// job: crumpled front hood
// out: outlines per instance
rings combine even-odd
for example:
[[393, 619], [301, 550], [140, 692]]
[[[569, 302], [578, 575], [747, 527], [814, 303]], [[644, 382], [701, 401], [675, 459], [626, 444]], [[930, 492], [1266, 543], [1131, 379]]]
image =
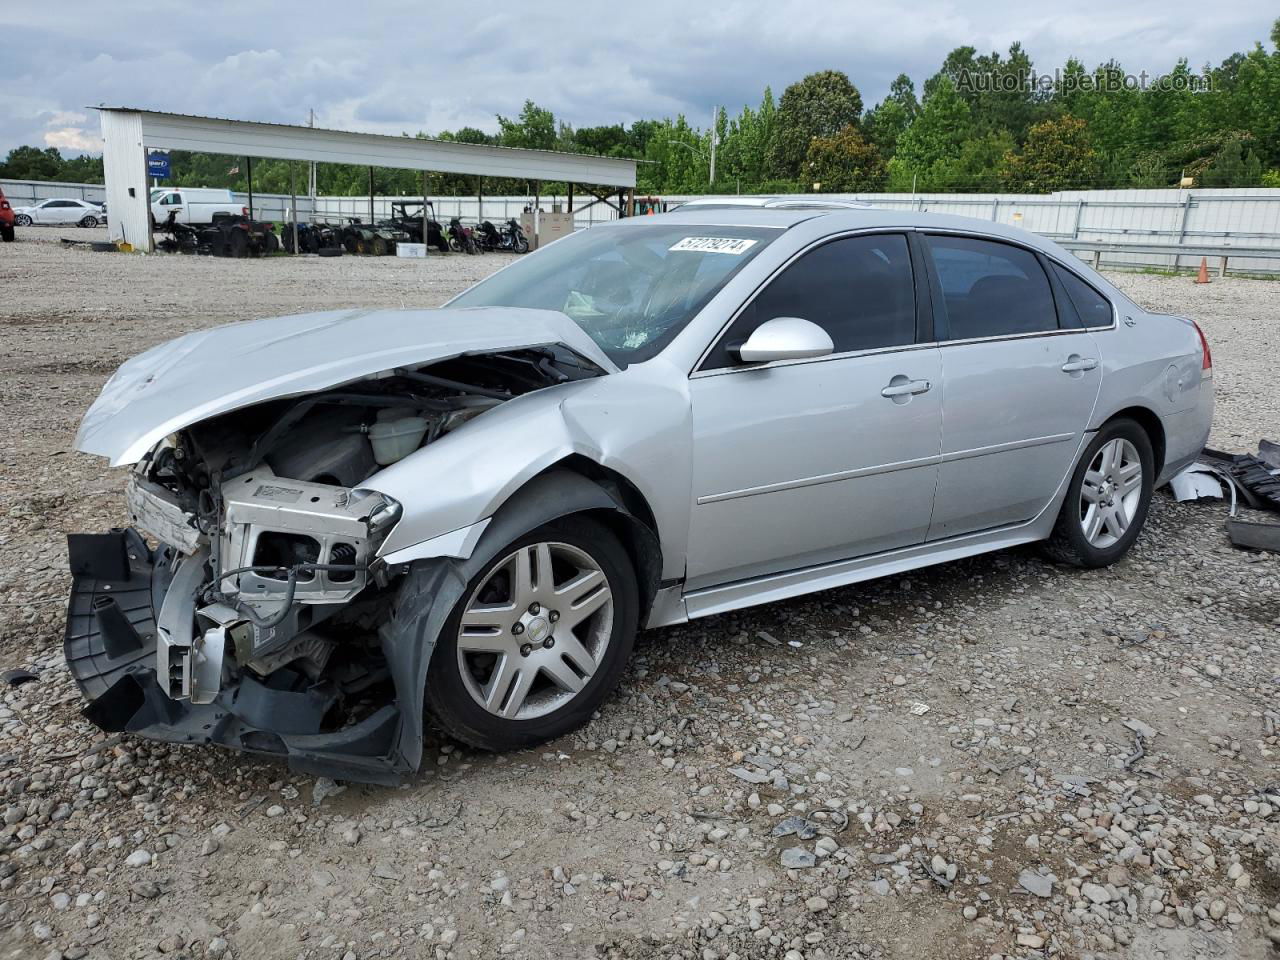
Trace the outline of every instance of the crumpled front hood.
[[109, 458], [113, 466], [136, 462], [165, 436], [208, 418], [260, 402], [327, 389], [400, 366], [427, 364], [458, 356], [561, 344], [609, 373], [617, 369], [587, 334], [561, 312], [516, 308], [486, 307], [424, 310], [346, 310], [279, 317], [228, 325], [192, 333], [158, 346], [126, 362], [113, 375], [83, 419], [74, 443], [77, 450]]

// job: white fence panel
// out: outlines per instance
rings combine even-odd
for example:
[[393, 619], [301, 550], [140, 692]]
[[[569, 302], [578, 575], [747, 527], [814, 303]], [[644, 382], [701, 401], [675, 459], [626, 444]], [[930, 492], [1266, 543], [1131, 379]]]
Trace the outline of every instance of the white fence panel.
[[[860, 201], [877, 207], [957, 215], [1021, 227], [1051, 238], [1111, 243], [1176, 244], [1280, 248], [1280, 189], [1271, 188], [1179, 189], [1065, 191], [1041, 196], [1010, 194], [891, 194], [881, 193], [822, 195]], [[431, 197], [437, 219], [446, 224], [454, 216], [469, 224], [484, 219], [499, 223], [516, 217], [534, 201], [532, 195], [482, 197]], [[54, 197], [71, 197], [100, 202], [106, 197], [102, 185], [0, 180], [0, 188], [15, 207]], [[337, 220], [346, 216], [369, 222], [371, 202], [367, 196], [341, 197], [323, 196], [312, 199], [297, 197], [298, 219]], [[1102, 266], [1174, 268], [1194, 266], [1186, 257], [1158, 254], [1120, 254], [1104, 253]], [[575, 195], [575, 224], [579, 229], [618, 218], [616, 208], [581, 192]], [[253, 194], [253, 214], [260, 219], [278, 221], [290, 220], [290, 199], [287, 195]], [[1233, 257], [1230, 269], [1248, 272], [1276, 272], [1280, 267], [1275, 261]], [[420, 197], [374, 196], [373, 220], [389, 218], [393, 201], [418, 202]], [[541, 195], [542, 210], [567, 209], [566, 195]], [[678, 203], [692, 196], [663, 196], [670, 203]], [[247, 207], [249, 196], [240, 192], [236, 199]]]

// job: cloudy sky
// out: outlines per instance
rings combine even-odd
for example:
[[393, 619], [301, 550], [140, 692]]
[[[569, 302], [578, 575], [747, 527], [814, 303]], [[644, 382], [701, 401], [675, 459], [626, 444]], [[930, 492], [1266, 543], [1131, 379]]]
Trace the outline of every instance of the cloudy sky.
[[1165, 72], [1182, 56], [1196, 68], [1268, 39], [1275, 11], [1241, 0], [1205, 5], [1182, 0], [1156, 5], [1071, 5], [1003, 0], [980, 4], [935, 0], [910, 5], [874, 0], [854, 4], [837, 0], [730, 0], [714, 4], [683, 0], [608, 3], [556, 0], [533, 3], [282, 2], [235, 0], [175, 3], [2, 0], [3, 78], [0, 84], [0, 153], [24, 142], [76, 152], [100, 150], [95, 104], [125, 105], [177, 112], [279, 122], [305, 122], [309, 108], [323, 127], [374, 132], [436, 131], [470, 125], [495, 131], [495, 114], [514, 115], [527, 96], [577, 127], [686, 113], [695, 125], [707, 125], [713, 105], [755, 104], [767, 83], [776, 91], [814, 69], [837, 68], [849, 74], [869, 106], [884, 95], [892, 78], [905, 70], [919, 85], [958, 44], [1003, 51], [1020, 39], [1040, 70], [1049, 70], [1074, 55], [1090, 66], [1115, 56], [1132, 72]]

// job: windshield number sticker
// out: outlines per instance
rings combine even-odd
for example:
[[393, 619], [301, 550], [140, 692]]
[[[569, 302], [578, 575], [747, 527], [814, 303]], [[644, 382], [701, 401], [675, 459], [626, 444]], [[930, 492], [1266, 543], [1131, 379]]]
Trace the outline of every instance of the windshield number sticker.
[[757, 242], [753, 239], [735, 238], [693, 237], [685, 237], [669, 248], [670, 251], [685, 251], [741, 255]]

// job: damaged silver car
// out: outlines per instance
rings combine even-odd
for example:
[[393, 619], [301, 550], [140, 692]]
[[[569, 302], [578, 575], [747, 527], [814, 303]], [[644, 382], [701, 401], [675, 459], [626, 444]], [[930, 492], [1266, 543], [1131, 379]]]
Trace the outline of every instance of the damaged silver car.
[[637, 631], [1039, 540], [1054, 558], [1088, 567], [1113, 563], [1129, 549], [1143, 525], [1152, 489], [1194, 459], [1206, 440], [1213, 406], [1209, 347], [1191, 321], [1148, 313], [1051, 241], [994, 224], [932, 215], [816, 206], [799, 209], [692, 208], [583, 230], [513, 264], [436, 310], [344, 311], [254, 321], [193, 333], [144, 353], [119, 369], [85, 417], [75, 445], [127, 469], [130, 528], [69, 538], [73, 584], [64, 651], [93, 721], [108, 730], [278, 755], [299, 771], [388, 783], [419, 766], [427, 714], [450, 735], [483, 749], [523, 748], [561, 735], [586, 721], [620, 680]]

